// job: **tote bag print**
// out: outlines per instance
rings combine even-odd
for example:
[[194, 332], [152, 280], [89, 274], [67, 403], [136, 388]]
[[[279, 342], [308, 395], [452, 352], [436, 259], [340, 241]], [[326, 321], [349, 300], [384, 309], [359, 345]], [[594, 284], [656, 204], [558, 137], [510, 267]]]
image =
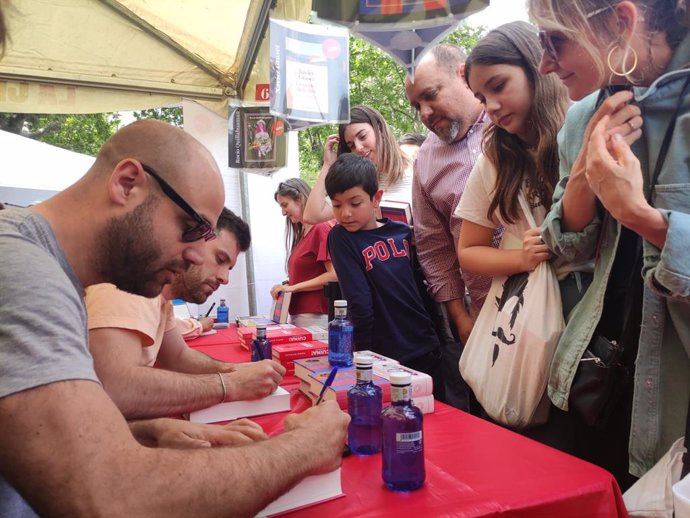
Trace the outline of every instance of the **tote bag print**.
[[[473, 390], [478, 400], [491, 418], [508, 426], [519, 428], [544, 423], [548, 415], [548, 400], [546, 390], [549, 369], [555, 349], [564, 326], [559, 286], [550, 262], [546, 261], [538, 265], [534, 271], [494, 278], [485, 303], [481, 310], [460, 360], [460, 370], [464, 378]], [[514, 233], [505, 232], [501, 249], [521, 249], [522, 241]], [[536, 226], [529, 211], [527, 220], [532, 227]], [[521, 199], [523, 212], [527, 204]]]

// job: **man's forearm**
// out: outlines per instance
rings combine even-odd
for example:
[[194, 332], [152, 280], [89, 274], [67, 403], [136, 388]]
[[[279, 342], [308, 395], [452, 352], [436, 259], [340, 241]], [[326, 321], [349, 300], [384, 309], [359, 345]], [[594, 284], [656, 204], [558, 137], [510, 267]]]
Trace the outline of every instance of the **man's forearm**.
[[105, 389], [123, 414], [128, 419], [161, 417], [178, 415], [211, 406], [222, 402], [224, 394], [223, 386], [217, 373], [193, 375], [143, 366], [130, 368], [128, 372], [103, 380]]
[[[244, 446], [211, 449], [179, 450], [164, 448], [145, 448], [134, 441], [126, 424], [98, 384], [84, 381], [54, 383], [0, 399], [0, 456], [3, 460], [0, 472], [27, 500], [39, 515], [84, 517], [97, 516], [129, 516], [135, 510], [138, 516], [203, 517], [252, 516], [306, 475], [337, 467], [342, 449], [343, 434], [325, 424], [335, 419], [332, 413], [316, 419], [314, 428], [298, 428], [272, 439]], [[28, 413], [27, 408], [37, 409]]]
[[197, 350], [188, 347], [181, 351], [179, 355], [174, 358], [174, 361], [167, 360], [163, 355], [159, 355], [159, 360], [160, 366], [171, 371], [190, 374], [206, 374], [220, 372], [233, 372], [235, 369], [235, 364], [225, 362], [217, 360]]
[[474, 323], [474, 319], [466, 308], [463, 299], [455, 299], [444, 302], [448, 314], [454, 325], [459, 338], [462, 343], [466, 343], [468, 337], [471, 332]]

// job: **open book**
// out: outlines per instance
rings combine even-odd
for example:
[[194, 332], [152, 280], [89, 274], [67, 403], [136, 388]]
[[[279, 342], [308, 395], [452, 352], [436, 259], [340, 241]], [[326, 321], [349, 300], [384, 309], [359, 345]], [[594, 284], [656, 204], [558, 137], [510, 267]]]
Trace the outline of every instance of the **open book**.
[[339, 468], [331, 472], [319, 475], [310, 476], [304, 479], [293, 488], [270, 504], [263, 510], [257, 514], [257, 518], [260, 517], [270, 516], [305, 507], [336, 498], [344, 495], [341, 484], [341, 469]]

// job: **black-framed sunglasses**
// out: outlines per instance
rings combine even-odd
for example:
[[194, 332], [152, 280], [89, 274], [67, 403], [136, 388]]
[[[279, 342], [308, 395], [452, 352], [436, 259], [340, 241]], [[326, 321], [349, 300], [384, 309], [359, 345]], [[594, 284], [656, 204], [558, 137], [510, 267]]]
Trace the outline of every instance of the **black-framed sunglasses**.
[[[552, 61], [556, 62], [559, 61], [559, 52], [562, 44], [567, 38], [560, 36], [556, 36], [554, 39], [554, 35], [551, 31], [541, 30], [538, 33], [540, 43], [543, 50], [549, 57]], [[608, 5], [586, 14], [585, 18], [589, 19], [614, 7], [613, 5]]]
[[164, 194], [177, 205], [197, 223], [196, 226], [183, 232], [182, 239], [185, 242], [194, 242], [202, 239], [208, 241], [216, 238], [213, 226], [197, 212], [164, 180], [149, 166], [142, 163], [142, 169], [148, 174], [156, 180]]

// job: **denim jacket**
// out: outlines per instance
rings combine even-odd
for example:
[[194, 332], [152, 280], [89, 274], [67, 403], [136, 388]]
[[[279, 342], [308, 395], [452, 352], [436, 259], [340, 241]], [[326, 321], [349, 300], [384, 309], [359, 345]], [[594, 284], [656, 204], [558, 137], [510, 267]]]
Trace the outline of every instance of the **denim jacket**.
[[[642, 324], [636, 365], [630, 441], [630, 472], [639, 477], [653, 466], [674, 440], [683, 435], [690, 391], [690, 95], [683, 103], [664, 164], [655, 187], [652, 202], [669, 223], [665, 245], [661, 250], [648, 242], [643, 242], [643, 266], [644, 288]], [[555, 254], [570, 261], [596, 260], [592, 284], [574, 310], [558, 345], [551, 368], [548, 391], [551, 399], [558, 407], [567, 410], [569, 391], [580, 360], [600, 319], [606, 287], [616, 253], [621, 227], [599, 204], [596, 217], [581, 232], [566, 232], [561, 229], [563, 195], [569, 172], [579, 152], [586, 126], [595, 109], [598, 91], [571, 107], [559, 136], [560, 166], [561, 179], [554, 194], [554, 203], [542, 227], [543, 239]], [[642, 138], [632, 146], [640, 162], [647, 191], [663, 139], [690, 69], [690, 34], [677, 48], [666, 72], [648, 87], [635, 87], [635, 101], [641, 109], [644, 121]]]

